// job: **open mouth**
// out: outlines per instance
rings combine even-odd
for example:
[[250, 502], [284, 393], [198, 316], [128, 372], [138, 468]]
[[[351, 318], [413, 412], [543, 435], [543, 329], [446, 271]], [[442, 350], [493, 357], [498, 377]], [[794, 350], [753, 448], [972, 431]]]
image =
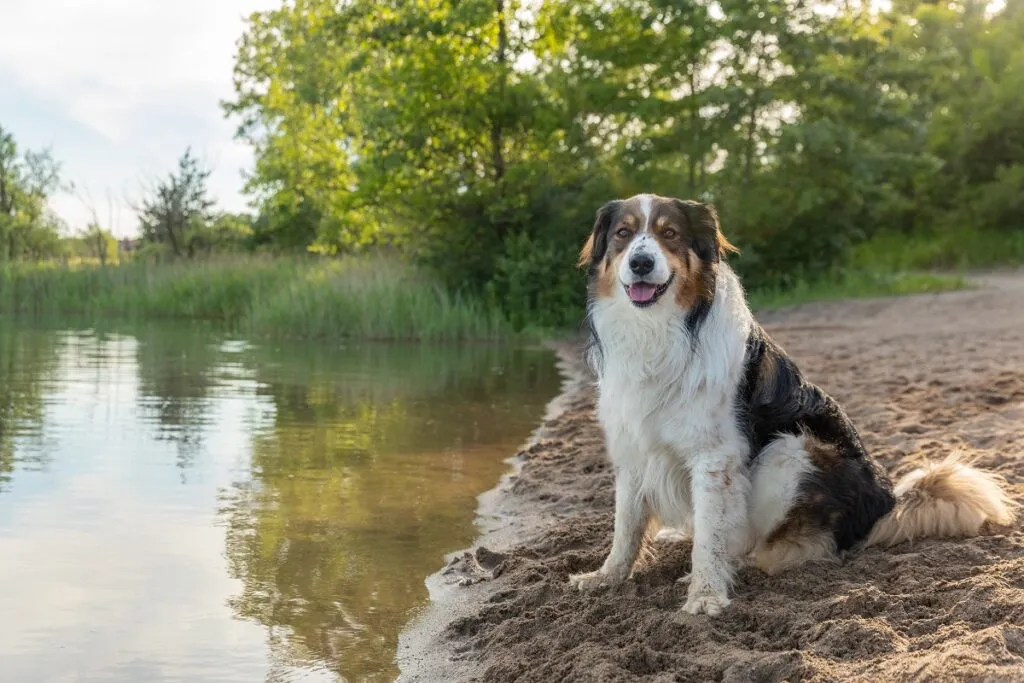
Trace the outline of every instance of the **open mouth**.
[[643, 282], [635, 282], [629, 285], [624, 285], [628, 297], [633, 305], [640, 308], [651, 306], [667, 291], [674, 279], [674, 273], [672, 273], [667, 281], [660, 285]]

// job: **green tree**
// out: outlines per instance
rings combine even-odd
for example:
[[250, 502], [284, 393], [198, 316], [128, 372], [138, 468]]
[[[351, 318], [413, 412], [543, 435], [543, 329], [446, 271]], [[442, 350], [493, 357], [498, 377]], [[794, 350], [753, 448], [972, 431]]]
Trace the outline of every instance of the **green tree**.
[[224, 213], [212, 214], [208, 223], [197, 223], [189, 237], [189, 244], [193, 253], [235, 252], [249, 250], [253, 237], [252, 218], [245, 214]]
[[224, 104], [225, 111], [240, 120], [237, 135], [255, 148], [256, 164], [245, 186], [260, 206], [260, 217], [253, 226], [255, 244], [302, 250], [317, 242], [359, 244], [372, 240], [375, 227], [352, 216], [348, 196], [356, 182], [350, 167], [354, 131], [349, 102], [352, 86], [342, 73], [348, 50], [334, 40], [335, 26], [341, 19], [336, 3], [325, 0], [297, 0], [278, 9], [252, 14], [248, 30], [239, 42], [234, 75], [236, 98]]
[[0, 261], [22, 258], [42, 258], [53, 255], [59, 247], [60, 234], [65, 226], [47, 207], [48, 198], [61, 187], [60, 166], [53, 158], [49, 150], [20, 152], [12, 133], [0, 126]]
[[485, 293], [502, 303], [516, 324], [564, 324], [579, 315], [581, 286], [570, 262], [597, 206], [611, 196], [646, 191], [712, 199], [744, 252], [737, 263], [750, 284], [778, 286], [844, 266], [852, 246], [882, 231], [922, 234], [957, 226], [1006, 230], [1024, 218], [1021, 89], [1022, 0], [1011, 0], [995, 12], [978, 0], [943, 3], [898, 0], [885, 8], [867, 0], [838, 2], [775, 1], [573, 0], [384, 0], [295, 0], [276, 10], [253, 15], [238, 50], [234, 98], [224, 109], [240, 121], [239, 135], [254, 146], [257, 161], [248, 185], [261, 207], [252, 238], [258, 244], [341, 252], [387, 243], [436, 270], [452, 288]]
[[118, 257], [118, 245], [115, 237], [96, 222], [91, 222], [81, 238], [88, 251], [89, 255], [99, 261], [102, 266], [115, 261]]
[[[597, 203], [611, 190], [580, 159], [580, 149], [569, 144], [559, 100], [529, 60], [539, 35], [522, 2], [483, 0], [455, 3], [428, 1], [330, 3], [307, 0], [251, 17], [249, 30], [241, 42], [236, 70], [236, 99], [225, 108], [241, 120], [240, 134], [254, 145], [258, 159], [249, 185], [260, 201], [262, 215], [255, 228], [256, 238], [340, 251], [391, 243], [436, 269], [451, 286], [481, 292], [486, 285], [500, 301], [515, 293], [539, 309], [565, 309], [565, 300], [581, 303], [578, 277], [572, 270], [573, 255]], [[535, 254], [533, 264], [499, 258], [510, 249]]]
[[936, 223], [952, 226], [970, 226], [993, 230], [1020, 230], [1024, 222], [1024, 102], [1020, 95], [1024, 86], [1024, 47], [1020, 40], [1024, 26], [1024, 2], [1010, 0], [1001, 12], [987, 18], [985, 3], [967, 2], [934, 7], [920, 6], [914, 9], [914, 32], [907, 32], [905, 39], [909, 47], [945, 54], [943, 78], [937, 79], [936, 107], [929, 126], [929, 145], [944, 162], [935, 180], [930, 198], [941, 211], [935, 218]]
[[207, 182], [210, 174], [191, 153], [191, 149], [187, 149], [179, 160], [177, 171], [170, 174], [165, 180], [159, 181], [139, 208], [140, 230], [143, 240], [150, 243], [162, 245], [176, 257], [193, 257], [204, 245], [204, 235], [214, 218], [213, 210], [215, 203], [208, 195]]

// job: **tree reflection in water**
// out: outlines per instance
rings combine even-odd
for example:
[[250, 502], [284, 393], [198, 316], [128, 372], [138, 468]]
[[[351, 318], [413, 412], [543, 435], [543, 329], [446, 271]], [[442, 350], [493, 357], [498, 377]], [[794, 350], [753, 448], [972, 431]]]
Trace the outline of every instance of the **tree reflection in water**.
[[227, 526], [227, 552], [232, 573], [245, 587], [230, 603], [238, 615], [267, 625], [275, 660], [286, 666], [327, 667], [348, 679], [392, 679], [397, 635], [413, 608], [426, 602], [425, 576], [439, 569], [443, 553], [467, 545], [476, 534], [473, 522], [476, 495], [494, 485], [506, 466], [502, 462], [529, 433], [557, 388], [557, 374], [549, 353], [492, 348], [450, 349], [371, 347], [334, 351], [306, 348], [253, 351], [265, 410], [254, 417], [251, 476], [225, 496], [222, 514]]
[[0, 492], [4, 491], [17, 468], [38, 469], [45, 466], [47, 458], [46, 449], [42, 447], [44, 396], [44, 385], [53, 375], [58, 364], [60, 339], [54, 335], [35, 331], [23, 333], [0, 325]]

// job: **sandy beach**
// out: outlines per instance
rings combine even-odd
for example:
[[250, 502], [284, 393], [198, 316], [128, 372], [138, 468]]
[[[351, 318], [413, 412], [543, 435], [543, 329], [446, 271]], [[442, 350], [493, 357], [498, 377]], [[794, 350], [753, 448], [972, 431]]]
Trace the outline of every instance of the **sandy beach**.
[[[514, 471], [480, 500], [483, 533], [474, 547], [453, 555], [448, 565], [428, 580], [433, 604], [401, 637], [398, 655], [403, 681], [849, 681], [1024, 681], [1024, 521], [970, 540], [931, 540], [854, 554], [835, 564], [811, 564], [773, 578], [748, 568], [738, 574], [732, 605], [721, 618], [694, 617], [681, 612], [686, 590], [673, 581], [689, 569], [689, 542], [658, 542], [656, 559], [618, 589], [584, 595], [569, 588], [568, 574], [598, 568], [610, 545], [613, 501], [612, 476], [594, 414], [593, 387], [572, 345], [558, 347], [567, 382], [532, 439], [514, 459]], [[892, 474], [958, 450], [1005, 477], [1014, 498], [1024, 501], [1024, 273], [977, 277], [971, 290], [936, 295], [813, 304], [757, 316], [809, 377], [843, 403], [869, 449]]]

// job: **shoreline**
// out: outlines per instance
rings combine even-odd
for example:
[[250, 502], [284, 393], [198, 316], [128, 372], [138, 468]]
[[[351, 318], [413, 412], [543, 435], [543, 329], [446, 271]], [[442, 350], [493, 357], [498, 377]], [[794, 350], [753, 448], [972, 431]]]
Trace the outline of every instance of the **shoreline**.
[[[610, 545], [613, 516], [613, 478], [593, 411], [593, 388], [574, 344], [556, 344], [564, 384], [538, 428], [510, 462], [513, 469], [478, 500], [481, 532], [471, 547], [448, 555], [446, 566], [426, 579], [431, 602], [399, 635], [399, 681], [696, 680], [976, 680], [1024, 680], [1024, 520], [971, 539], [929, 540], [885, 550], [872, 548], [834, 563], [815, 563], [772, 578], [749, 568], [738, 573], [731, 607], [719, 618], [693, 617], [679, 611], [686, 593], [674, 582], [689, 566], [689, 543], [657, 542], [657, 557], [620, 588], [583, 597], [568, 587], [567, 574], [597, 568]], [[769, 332], [792, 355], [805, 374], [845, 406], [873, 456], [890, 472], [958, 450], [1005, 478], [1012, 497], [1024, 502], [1024, 348], [1018, 331], [1024, 328], [1024, 273], [980, 277], [975, 288], [952, 293], [814, 303], [756, 315]]]
[[476, 613], [497, 590], [490, 580], [500, 576], [500, 567], [508, 553], [558, 518], [549, 511], [534, 508], [514, 491], [515, 485], [528, 461], [531, 449], [556, 436], [559, 419], [592, 390], [592, 377], [581, 355], [581, 344], [573, 341], [553, 341], [546, 344], [556, 355], [556, 365], [562, 377], [560, 391], [547, 405], [539, 425], [515, 454], [505, 461], [510, 467], [495, 486], [479, 495], [476, 515], [481, 531], [471, 546], [446, 554], [444, 566], [425, 579], [429, 595], [429, 603], [400, 633], [396, 658], [400, 671], [398, 683], [473, 679], [480, 675], [484, 666], [482, 662], [460, 657], [460, 647], [446, 633], [453, 623]]

